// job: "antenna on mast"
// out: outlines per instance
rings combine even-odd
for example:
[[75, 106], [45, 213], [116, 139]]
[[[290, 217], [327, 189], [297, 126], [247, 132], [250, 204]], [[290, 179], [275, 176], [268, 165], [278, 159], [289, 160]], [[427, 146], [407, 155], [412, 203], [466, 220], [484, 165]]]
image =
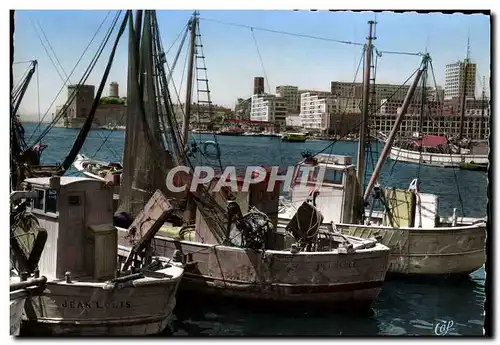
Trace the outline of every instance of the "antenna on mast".
[[469, 62], [470, 58], [470, 29], [469, 29], [467, 41], [467, 62]]

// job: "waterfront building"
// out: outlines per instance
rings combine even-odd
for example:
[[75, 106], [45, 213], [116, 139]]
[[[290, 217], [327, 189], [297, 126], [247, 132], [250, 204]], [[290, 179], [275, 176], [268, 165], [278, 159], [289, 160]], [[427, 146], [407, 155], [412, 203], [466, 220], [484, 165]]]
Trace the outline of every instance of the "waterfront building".
[[[459, 61], [446, 65], [445, 76], [444, 98], [446, 100], [463, 95], [464, 86], [465, 86], [466, 98], [475, 98], [476, 82], [476, 64], [466, 59], [463, 61]], [[466, 65], [467, 67], [467, 74], [466, 71]], [[467, 80], [464, 78], [467, 77]]]

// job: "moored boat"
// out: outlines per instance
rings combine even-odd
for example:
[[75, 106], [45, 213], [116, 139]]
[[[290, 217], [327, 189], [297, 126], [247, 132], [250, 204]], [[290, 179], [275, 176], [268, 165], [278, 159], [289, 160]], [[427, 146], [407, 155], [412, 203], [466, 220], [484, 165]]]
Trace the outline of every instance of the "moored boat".
[[[300, 176], [300, 170], [295, 171], [294, 184], [298, 178], [307, 180], [306, 186], [300, 185], [292, 187], [291, 205], [296, 207], [309, 194], [319, 192], [317, 199], [318, 207], [324, 215], [324, 223], [334, 223], [336, 228], [344, 234], [370, 238], [374, 237], [391, 249], [391, 255], [389, 272], [406, 275], [448, 276], [453, 275], [465, 276], [483, 266], [485, 258], [486, 223], [484, 219], [477, 219], [467, 224], [460, 224], [455, 216], [451, 223], [442, 223], [438, 214], [439, 200], [437, 195], [421, 192], [419, 179], [414, 179], [407, 190], [380, 186], [377, 181], [385, 160], [389, 154], [400, 126], [417, 86], [430, 63], [430, 55], [426, 54], [422, 57], [422, 62], [409, 89], [390, 133], [384, 140], [385, 144], [365, 190], [362, 195], [365, 177], [365, 144], [368, 131], [368, 106], [369, 88], [364, 88], [363, 100], [364, 104], [358, 146], [357, 163], [355, 169], [351, 157], [322, 154], [311, 155], [305, 154], [297, 169], [301, 166], [309, 169], [306, 176]], [[371, 39], [374, 22], [370, 22], [370, 34], [365, 57], [365, 83], [370, 79]], [[289, 220], [293, 208], [283, 208], [281, 214], [283, 221]], [[373, 211], [377, 204], [385, 210], [377, 217]], [[367, 204], [369, 209], [368, 216], [365, 209]]]
[[[297, 169], [302, 166], [312, 167], [307, 186], [293, 186], [291, 192], [291, 201], [283, 202], [280, 212], [280, 221], [287, 222], [300, 202], [313, 190], [320, 190], [316, 202], [324, 217], [324, 227], [333, 222], [337, 230], [344, 234], [364, 238], [374, 238], [391, 249], [389, 273], [409, 275], [448, 276], [452, 275], [465, 276], [482, 267], [485, 261], [486, 222], [484, 218], [470, 219], [454, 217], [440, 218], [438, 213], [439, 203], [438, 196], [422, 192], [416, 188], [419, 182], [415, 180], [408, 190], [377, 187], [372, 202], [377, 202], [386, 205], [381, 213], [368, 208], [365, 212], [365, 224], [356, 224], [354, 213], [355, 208], [353, 195], [356, 171], [351, 157], [322, 154], [315, 157], [315, 163], [301, 163]], [[325, 180], [319, 187], [315, 178], [323, 168], [325, 172]], [[296, 176], [294, 181], [302, 177]]]
[[291, 142], [305, 142], [307, 139], [307, 135], [303, 133], [284, 133], [283, 135], [282, 133], [281, 139], [282, 141]]
[[90, 178], [93, 178], [102, 181], [112, 181], [119, 186], [120, 183], [120, 175], [123, 169], [123, 165], [119, 162], [108, 162], [95, 159], [88, 157], [83, 154], [79, 153], [76, 159], [73, 163], [73, 167], [79, 172]]
[[[396, 146], [391, 147], [390, 154], [390, 159], [398, 161], [417, 164], [451, 168], [483, 167], [487, 168], [488, 162], [488, 154], [473, 154], [467, 151], [471, 150], [460, 150], [460, 148], [452, 149], [453, 145], [449, 143], [446, 137], [435, 135], [424, 135], [421, 139], [415, 140], [410, 140], [407, 144], [407, 148]], [[456, 150], [465, 152], [454, 153]]]
[[[38, 296], [26, 299], [26, 327], [34, 333], [93, 335], [143, 335], [160, 333], [167, 326], [176, 302], [175, 296], [183, 273], [183, 265], [173, 260], [145, 255], [141, 266], [126, 268], [117, 266], [118, 253], [117, 238], [117, 229], [113, 227], [112, 192], [104, 182], [95, 179], [74, 177], [28, 178], [24, 182], [40, 194], [33, 202], [29, 210], [38, 218], [41, 227], [48, 229], [47, 249], [42, 254], [39, 266], [41, 274], [47, 277], [47, 289]], [[155, 194], [148, 209], [154, 209], [155, 217], [164, 217], [172, 209], [163, 196]], [[140, 237], [143, 244], [149, 243], [148, 236], [154, 235], [154, 225], [151, 221], [143, 223], [143, 230], [147, 232]]]
[[[268, 180], [251, 187], [249, 192], [232, 193], [242, 207], [236, 214], [234, 221], [227, 224], [226, 240], [221, 242], [200, 211], [196, 212], [195, 226], [187, 227], [164, 226], [153, 242], [157, 255], [169, 256], [176, 250], [180, 250], [185, 261], [186, 268], [181, 289], [185, 293], [204, 293], [222, 297], [234, 297], [239, 299], [280, 303], [313, 304], [333, 308], [368, 308], [376, 299], [382, 287], [388, 267], [389, 249], [375, 240], [343, 235], [331, 228], [320, 229], [312, 225], [307, 232], [300, 231], [301, 225], [310, 224], [312, 216], [316, 215], [317, 209], [309, 202], [301, 206], [296, 218], [284, 224], [278, 224], [277, 220], [279, 184], [271, 193], [265, 192]], [[119, 245], [129, 247], [135, 243], [134, 237], [127, 229], [119, 228]], [[219, 179], [214, 179], [210, 184], [209, 190], [223, 208], [226, 204], [224, 197], [218, 192], [212, 191]], [[239, 189], [243, 184], [243, 179], [238, 179]], [[236, 207], [234, 202], [231, 207]]]

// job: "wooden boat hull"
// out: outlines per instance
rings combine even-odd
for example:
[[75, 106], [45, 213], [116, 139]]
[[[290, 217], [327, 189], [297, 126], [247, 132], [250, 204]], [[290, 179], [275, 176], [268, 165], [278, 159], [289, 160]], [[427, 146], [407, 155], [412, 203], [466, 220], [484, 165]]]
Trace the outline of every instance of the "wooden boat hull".
[[[358, 250], [354, 253], [342, 254], [330, 252], [299, 253], [293, 254], [288, 251], [267, 250], [263, 251], [177, 240], [172, 238], [157, 236], [152, 243], [157, 255], [168, 257], [176, 250], [180, 250], [187, 259], [185, 272], [181, 288], [185, 292], [196, 292], [213, 293], [220, 296], [263, 301], [284, 302], [303, 302], [318, 303], [333, 306], [347, 303], [368, 308], [377, 297], [383, 284], [388, 267], [389, 251], [387, 247], [376, 244], [373, 248]], [[126, 247], [130, 246], [125, 229], [119, 229], [119, 244]]]
[[447, 275], [467, 275], [475, 271], [483, 266], [486, 258], [485, 254], [486, 224], [455, 227], [441, 227], [429, 229], [421, 228], [391, 228], [379, 226], [372, 226], [345, 224], [336, 224], [337, 229], [348, 235], [364, 238], [372, 238], [376, 236], [381, 236], [380, 242], [391, 249], [389, 273], [409, 275], [426, 275], [430, 276]]
[[173, 277], [156, 279], [144, 278], [115, 287], [110, 290], [104, 289], [105, 283], [92, 283], [80, 282], [68, 283], [57, 281], [48, 282], [46, 291], [40, 296], [27, 299], [25, 308], [27, 317], [25, 321], [26, 327], [34, 333], [61, 335], [91, 335], [95, 336], [112, 335], [145, 335], [161, 333], [167, 326], [176, 303], [175, 297], [182, 275], [182, 268], [177, 268], [181, 272]]
[[443, 167], [460, 167], [460, 165], [464, 163], [469, 164], [488, 165], [488, 155], [457, 154], [445, 154], [422, 152], [404, 149], [397, 147], [392, 147], [390, 153], [390, 159], [402, 162], [434, 166]]
[[25, 299], [23, 298], [19, 299], [10, 301], [10, 335], [14, 335], [15, 336], [19, 335], [21, 322], [25, 303]]

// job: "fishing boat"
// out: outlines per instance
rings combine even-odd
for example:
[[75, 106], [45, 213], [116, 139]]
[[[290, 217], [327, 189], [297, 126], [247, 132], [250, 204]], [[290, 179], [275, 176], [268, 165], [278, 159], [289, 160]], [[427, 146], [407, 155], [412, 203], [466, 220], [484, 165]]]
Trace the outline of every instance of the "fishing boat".
[[[362, 117], [359, 132], [357, 163], [355, 169], [351, 157], [324, 155], [305, 155], [304, 160], [298, 165], [307, 165], [311, 170], [309, 175], [304, 177], [309, 185], [293, 187], [288, 207], [281, 207], [280, 220], [286, 222], [290, 220], [295, 209], [308, 194], [319, 192], [316, 202], [324, 217], [324, 227], [332, 223], [342, 234], [364, 238], [374, 238], [391, 249], [389, 273], [404, 275], [431, 276], [467, 276], [472, 272], [482, 267], [485, 261], [486, 219], [458, 219], [455, 214], [451, 221], [442, 221], [438, 214], [439, 200], [437, 195], [421, 192], [421, 181], [414, 179], [407, 190], [381, 186], [377, 181], [383, 165], [391, 149], [392, 145], [419, 81], [431, 63], [429, 54], [425, 54], [398, 114], [394, 126], [385, 140], [385, 144], [365, 190], [362, 194], [365, 176], [365, 144], [368, 131], [369, 87], [364, 87]], [[363, 79], [366, 86], [370, 78], [370, 68], [373, 48], [372, 37], [374, 22], [370, 22], [370, 32], [365, 51], [365, 74]], [[323, 184], [318, 176], [322, 168], [326, 170]], [[374, 212], [374, 207], [381, 204], [383, 212]]]
[[[24, 324], [29, 331], [41, 334], [116, 335], [143, 335], [160, 333], [166, 328], [175, 306], [175, 295], [183, 274], [183, 265], [174, 259], [170, 260], [145, 255], [141, 265], [124, 270], [117, 266], [118, 258], [117, 229], [113, 226], [112, 191], [104, 182], [95, 179], [75, 177], [26, 178], [26, 187], [38, 192], [38, 198], [34, 200], [28, 210], [37, 217], [41, 227], [47, 229], [47, 250], [42, 253], [39, 265], [40, 273], [46, 277], [46, 290], [38, 296], [26, 299], [26, 320]], [[159, 193], [154, 195], [143, 214], [163, 219], [172, 208], [165, 198]], [[144, 236], [141, 236], [141, 243], [148, 243], [148, 236], [154, 236], [154, 222], [143, 222]]]
[[[330, 229], [320, 231], [318, 227], [321, 216], [311, 200], [302, 204], [296, 217], [283, 226], [277, 224], [279, 184], [274, 185], [272, 192], [267, 192], [267, 181], [252, 185], [249, 192], [242, 190], [243, 178], [237, 180], [238, 191], [216, 190], [217, 182], [226, 180], [223, 175], [207, 180], [192, 191], [180, 192], [173, 199], [184, 202], [183, 224], [165, 223], [152, 243], [156, 255], [170, 257], [177, 249], [186, 267], [180, 291], [196, 296], [203, 293], [221, 297], [235, 297], [244, 300], [304, 304], [309, 307], [314, 303], [327, 307], [368, 308], [375, 301], [382, 287], [388, 267], [389, 249], [375, 240], [343, 235]], [[122, 182], [117, 213], [129, 215], [131, 220], [138, 218], [136, 210], [147, 191], [164, 186], [174, 168], [192, 166], [189, 156], [181, 149], [188, 135], [179, 136], [177, 128], [168, 128], [162, 132], [168, 134], [172, 149], [161, 148], [162, 141], [155, 139], [158, 146], [153, 145], [151, 138], [157, 138], [158, 119], [148, 112], [146, 125], [127, 115], [123, 180], [135, 180], [134, 188]], [[138, 234], [126, 226], [117, 226], [120, 246], [131, 248], [137, 244]], [[199, 47], [198, 16], [196, 12], [186, 29], [191, 31], [191, 47]], [[127, 111], [132, 111], [136, 104], [133, 100], [138, 100], [137, 112], [143, 111], [134, 88], [129, 88]], [[183, 129], [188, 127], [191, 102], [189, 93], [185, 101], [186, 108]], [[192, 181], [193, 171], [189, 169], [186, 174], [179, 174], [181, 183]], [[145, 11], [145, 21], [156, 23], [155, 11]], [[160, 69], [153, 72], [140, 74], [163, 77]], [[171, 163], [166, 159], [158, 159], [167, 152], [172, 152]], [[190, 61], [202, 60], [191, 49]], [[188, 86], [193, 75], [194, 64], [188, 70]], [[157, 56], [158, 51], [148, 52], [146, 56]], [[168, 119], [173, 113], [159, 114]], [[134, 147], [127, 147], [127, 141], [135, 143]], [[148, 147], [138, 155], [139, 147]], [[165, 109], [170, 109], [167, 97]]]
[[40, 277], [37, 268], [41, 253], [44, 249], [47, 236], [44, 230], [40, 229], [36, 235], [29, 231], [30, 224], [37, 224], [36, 219], [26, 212], [26, 206], [30, 199], [37, 196], [35, 193], [27, 191], [16, 191], [26, 170], [30, 170], [33, 165], [38, 165], [43, 151], [48, 145], [39, 143], [33, 147], [28, 147], [24, 138], [25, 131], [18, 115], [18, 110], [34, 74], [38, 73], [36, 60], [29, 62], [30, 64], [23, 78], [14, 90], [13, 85], [14, 42], [15, 20], [15, 11], [11, 10], [10, 15], [10, 70], [11, 111], [10, 116], [10, 183], [11, 187], [10, 200], [10, 281], [10, 335], [16, 336], [20, 334], [20, 329], [26, 298], [30, 296], [35, 296], [45, 289], [46, 277]]
[[[464, 69], [463, 84], [460, 88], [460, 127], [458, 135], [454, 138], [449, 138], [444, 135], [421, 135], [422, 131], [414, 133], [414, 138], [396, 140], [391, 147], [389, 158], [396, 161], [440, 167], [458, 168], [468, 170], [474, 170], [487, 171], [488, 165], [488, 147], [487, 143], [478, 143], [464, 138], [464, 127], [466, 107], [466, 94], [468, 79], [467, 75], [469, 71], [470, 55], [469, 43], [468, 42]], [[481, 107], [482, 112], [479, 127], [480, 137], [483, 137], [482, 129], [485, 119], [485, 106], [486, 100], [483, 80], [483, 87]], [[424, 112], [422, 107], [419, 122], [421, 128], [424, 121]]]
[[[437, 195], [422, 192], [416, 188], [420, 181], [414, 181], [408, 190], [377, 186], [374, 192], [377, 201], [386, 205], [383, 211], [374, 211], [371, 207], [364, 212], [365, 223], [358, 223], [355, 214], [355, 196], [356, 169], [352, 163], [352, 157], [322, 154], [299, 163], [294, 181], [298, 182], [302, 178], [299, 172], [301, 167], [311, 168], [307, 186], [292, 186], [289, 199], [282, 198], [279, 215], [281, 224], [289, 221], [297, 208], [312, 190], [320, 190], [316, 200], [317, 206], [324, 216], [323, 227], [335, 226], [336, 230], [346, 235], [368, 238], [374, 238], [391, 249], [389, 273], [409, 275], [446, 276], [465, 276], [482, 267], [485, 261], [485, 219], [457, 217], [456, 213], [451, 217], [440, 217], [438, 212], [439, 206], [439, 199]], [[317, 177], [323, 169], [326, 175], [321, 185], [317, 185]]]
[[424, 135], [416, 139], [401, 140], [398, 146], [391, 148], [390, 155], [390, 159], [403, 162], [440, 167], [453, 168], [461, 168], [465, 169], [469, 168], [478, 170], [487, 169], [488, 165], [488, 154], [475, 154], [471, 153], [474, 149], [465, 149], [451, 143], [445, 136], [435, 135]]
[[305, 142], [307, 139], [307, 135], [303, 133], [285, 133], [281, 135], [281, 140], [287, 142]]
[[[249, 193], [233, 193], [236, 200], [246, 208], [240, 210], [236, 203], [231, 205], [238, 210], [234, 222], [228, 221], [223, 228], [232, 229], [223, 235], [227, 240], [223, 242], [201, 213], [197, 211], [195, 224], [188, 227], [165, 225], [154, 241], [157, 255], [168, 255], [179, 249], [186, 261], [186, 271], [183, 279], [182, 292], [204, 293], [255, 301], [264, 301], [326, 304], [330, 307], [368, 308], [377, 297], [383, 284], [388, 265], [389, 249], [373, 240], [343, 235], [330, 228], [321, 229], [310, 225], [301, 232], [300, 228], [311, 222], [311, 214], [317, 211], [311, 203], [304, 203], [299, 210], [300, 214], [286, 224], [277, 224], [278, 197], [279, 186], [268, 196], [259, 199], [265, 192], [267, 183], [256, 184]], [[135, 240], [126, 229], [120, 229], [120, 245], [131, 246]], [[227, 203], [219, 193], [215, 193], [221, 207]], [[217, 184], [217, 178], [211, 182], [211, 189]], [[240, 188], [243, 183], [242, 177], [238, 182]]]
[[[77, 157], [92, 126], [93, 119], [112, 64], [118, 43], [126, 27], [130, 28], [129, 52], [137, 54], [131, 11], [127, 11], [119, 24], [122, 11], [117, 11], [110, 33], [118, 23], [119, 29], [105, 71], [89, 113], [70, 151], [62, 164], [46, 167], [33, 164], [26, 170], [13, 169], [13, 185], [17, 188], [22, 181], [20, 193], [35, 193], [33, 202], [23, 204], [27, 211], [36, 217], [37, 222], [22, 226], [22, 230], [37, 233], [36, 238], [46, 231], [46, 248], [41, 255], [38, 271], [46, 277], [47, 288], [38, 296], [30, 294], [25, 301], [26, 319], [22, 324], [35, 333], [94, 335], [138, 335], [155, 334], [164, 330], [168, 323], [176, 303], [175, 295], [184, 271], [183, 264], [176, 258], [162, 258], [151, 256], [150, 243], [159, 228], [158, 222], [169, 218], [173, 208], [162, 192], [157, 191], [145, 196], [138, 213], [137, 223], [131, 224], [135, 229], [139, 228], [141, 233], [137, 245], [125, 251], [125, 260], [120, 261], [117, 240], [117, 230], [113, 225], [113, 190], [107, 182], [96, 178], [62, 177]], [[10, 153], [22, 157], [31, 147], [19, 149], [15, 146]], [[58, 121], [57, 117], [48, 126], [48, 131]], [[38, 248], [36, 241], [27, 248]], [[139, 89], [136, 76], [135, 93]], [[125, 184], [130, 187], [132, 181], [128, 180]], [[11, 213], [11, 218], [20, 212]], [[40, 142], [42, 135], [34, 141]], [[64, 109], [56, 116], [62, 116]], [[19, 164], [20, 159], [12, 159]], [[72, 94], [77, 92], [80, 83]]]

